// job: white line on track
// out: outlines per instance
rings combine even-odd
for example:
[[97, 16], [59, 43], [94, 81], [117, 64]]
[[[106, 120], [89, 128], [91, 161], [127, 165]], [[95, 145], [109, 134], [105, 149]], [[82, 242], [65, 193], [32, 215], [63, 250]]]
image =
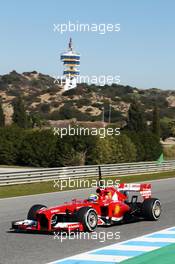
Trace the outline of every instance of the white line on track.
[[[89, 264], [91, 260], [92, 261], [101, 261], [105, 263], [105, 261], [108, 262], [120, 262], [127, 259], [131, 257], [131, 256], [110, 255], [100, 254], [92, 254], [99, 251], [106, 250], [124, 250], [124, 246], [126, 251], [127, 249], [128, 251], [128, 247], [133, 247], [133, 251], [139, 251], [139, 249], [136, 250], [133, 246], [128, 243], [131, 242], [136, 241], [140, 242], [143, 241], [149, 243], [150, 241], [150, 246], [145, 247], [151, 249], [148, 251], [152, 251], [159, 248], [163, 247], [164, 246], [152, 247], [151, 246], [151, 242], [165, 242], [170, 244], [175, 242], [175, 238], [156, 238], [150, 237], [157, 234], [161, 234], [163, 233], [169, 235], [170, 233], [174, 235], [174, 231], [175, 227], [169, 227], [169, 228], [161, 230], [138, 237], [134, 238], [107, 246], [102, 247], [94, 250], [92, 250], [79, 254], [69, 257], [50, 262], [46, 264], [54, 264], [61, 263], [65, 261], [69, 261], [77, 260], [77, 264], [78, 263], [80, 263], [78, 260], [89, 260]], [[136, 247], [139, 248], [143, 250], [143, 252], [149, 252], [142, 246], [140, 245]]]

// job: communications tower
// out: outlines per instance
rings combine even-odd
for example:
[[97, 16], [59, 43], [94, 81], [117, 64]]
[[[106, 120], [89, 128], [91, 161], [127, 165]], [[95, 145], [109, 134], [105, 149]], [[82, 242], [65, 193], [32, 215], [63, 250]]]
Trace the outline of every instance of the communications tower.
[[80, 73], [79, 69], [80, 63], [80, 54], [74, 51], [73, 48], [72, 44], [72, 40], [71, 37], [69, 43], [68, 47], [68, 51], [62, 53], [61, 56], [61, 60], [63, 63], [64, 68], [63, 75], [65, 79], [64, 88], [66, 90], [68, 90], [76, 87], [77, 85], [77, 77]]

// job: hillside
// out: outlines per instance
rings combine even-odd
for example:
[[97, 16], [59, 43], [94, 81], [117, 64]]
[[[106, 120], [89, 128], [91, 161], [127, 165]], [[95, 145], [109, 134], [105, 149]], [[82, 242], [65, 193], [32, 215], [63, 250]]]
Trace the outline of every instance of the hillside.
[[111, 122], [125, 121], [127, 117], [127, 112], [131, 101], [135, 98], [140, 101], [144, 109], [147, 121], [151, 120], [151, 112], [154, 104], [157, 103], [160, 109], [160, 114], [161, 118], [173, 119], [175, 111], [175, 91], [167, 90], [162, 90], [154, 88], [145, 90], [133, 87], [114, 84], [110, 86], [97, 86], [93, 85], [79, 84], [77, 88], [64, 92], [62, 88], [56, 83], [54, 83], [54, 78], [47, 75], [42, 74], [35, 71], [31, 72], [25, 72], [20, 74], [15, 71], [8, 74], [0, 76], [0, 95], [6, 118], [6, 123], [11, 123], [11, 119], [13, 112], [12, 102], [19, 95], [23, 95], [28, 112], [38, 112], [45, 120], [62, 120], [75, 118], [80, 121], [100, 121], [102, 118], [102, 109], [105, 108], [105, 119], [108, 120], [109, 103], [111, 106]]

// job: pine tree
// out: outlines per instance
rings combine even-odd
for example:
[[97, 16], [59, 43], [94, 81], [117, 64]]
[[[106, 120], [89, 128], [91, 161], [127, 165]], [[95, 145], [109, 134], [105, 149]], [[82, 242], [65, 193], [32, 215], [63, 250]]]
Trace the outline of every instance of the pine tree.
[[128, 129], [132, 131], [138, 132], [142, 132], [146, 130], [144, 129], [147, 129], [146, 121], [145, 120], [143, 111], [141, 105], [135, 101], [131, 103], [128, 113]]
[[156, 104], [153, 110], [152, 123], [152, 132], [159, 137], [160, 137], [160, 123], [159, 110], [157, 106]]
[[20, 95], [14, 103], [13, 107], [14, 109], [13, 118], [13, 122], [19, 126], [19, 127], [23, 128], [27, 128], [28, 124], [28, 120], [27, 115], [24, 104], [23, 100]]
[[0, 127], [4, 127], [5, 125], [5, 118], [2, 106], [2, 103], [0, 103]]

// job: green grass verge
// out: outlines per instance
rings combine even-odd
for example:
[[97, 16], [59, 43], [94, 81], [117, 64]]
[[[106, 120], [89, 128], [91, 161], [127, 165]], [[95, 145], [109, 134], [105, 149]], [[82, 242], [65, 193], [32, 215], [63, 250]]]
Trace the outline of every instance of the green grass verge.
[[[75, 189], [79, 189], [91, 187], [95, 187], [97, 183], [97, 179], [89, 178], [86, 178], [82, 179], [76, 179], [69, 184], [71, 182], [69, 182], [65, 180], [59, 181], [54, 183], [54, 181], [36, 183], [22, 184], [18, 185], [4, 186], [0, 187], [0, 198], [12, 197], [19, 196], [36, 194], [62, 191]], [[137, 175], [133, 175], [122, 177], [115, 177], [117, 176], [109, 177], [104, 177], [103, 180], [105, 184], [107, 183], [111, 185], [113, 184], [109, 181], [112, 181], [115, 183], [116, 179], [120, 180], [121, 183], [124, 182], [128, 183], [132, 182], [145, 181], [161, 179], [171, 178], [175, 177], [175, 171], [170, 171], [168, 172], [154, 173]], [[61, 184], [65, 186], [61, 187]]]
[[171, 245], [155, 250], [151, 252], [146, 253], [136, 257], [120, 262], [123, 264], [146, 264], [150, 263], [159, 264], [174, 264], [175, 262], [175, 244], [171, 244]]

